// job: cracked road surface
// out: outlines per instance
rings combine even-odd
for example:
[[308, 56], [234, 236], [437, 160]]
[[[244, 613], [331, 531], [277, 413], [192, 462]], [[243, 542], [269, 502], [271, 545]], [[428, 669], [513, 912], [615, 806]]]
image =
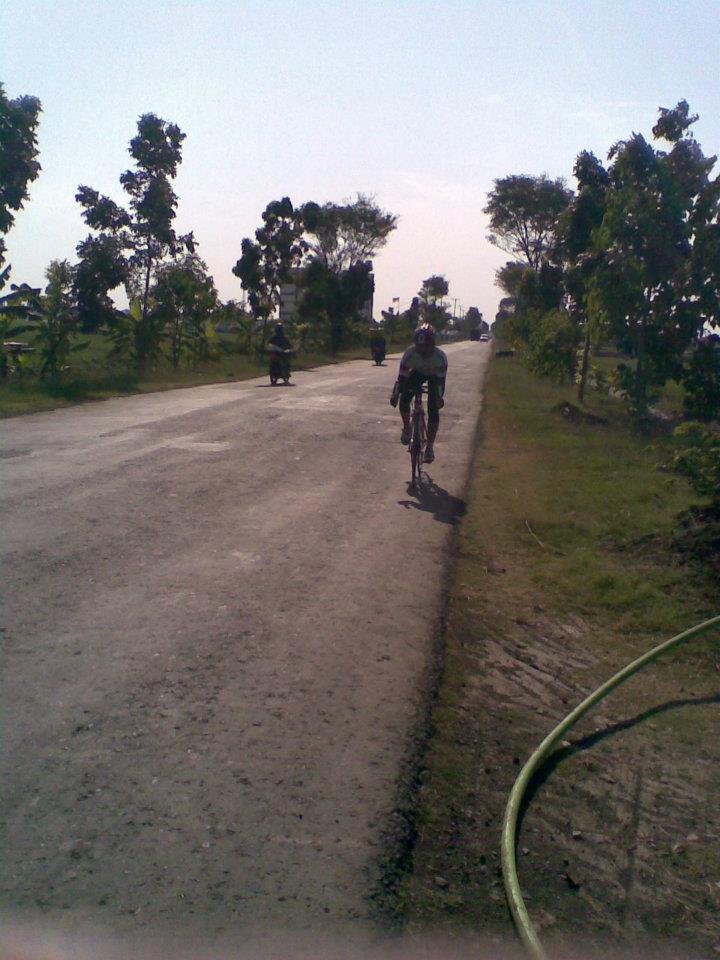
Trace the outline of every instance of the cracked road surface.
[[378, 929], [382, 924], [372, 900], [388, 845], [398, 828], [394, 815], [421, 727], [429, 688], [450, 534], [459, 517], [490, 347], [483, 343], [450, 345], [447, 398], [429, 486], [420, 498], [408, 493], [409, 457], [399, 443], [400, 419], [387, 403], [399, 360], [394, 356], [381, 369], [362, 361], [296, 373], [292, 387], [270, 388], [266, 378], [107, 401], [0, 422], [2, 537], [3, 867], [0, 890], [4, 914], [71, 930], [104, 929], [118, 935], [168, 931], [210, 939], [249, 928], [309, 931]]

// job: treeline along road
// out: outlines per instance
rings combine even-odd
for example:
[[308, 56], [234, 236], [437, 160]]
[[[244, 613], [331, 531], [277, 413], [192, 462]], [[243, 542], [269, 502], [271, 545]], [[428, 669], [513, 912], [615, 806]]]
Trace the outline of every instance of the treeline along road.
[[194, 928], [213, 934], [250, 924], [309, 930], [344, 925], [371, 928], [376, 921], [371, 900], [428, 693], [450, 533], [463, 510], [462, 496], [479, 412], [488, 344], [468, 343], [448, 346], [450, 369], [432, 482], [420, 497], [408, 494], [409, 457], [399, 442], [400, 418], [388, 403], [398, 357], [378, 369], [363, 361], [296, 373], [293, 386], [272, 388], [265, 379], [106, 401], [2, 422], [3, 772], [4, 867], [1, 884], [4, 913], [79, 929], [88, 923], [117, 932]]

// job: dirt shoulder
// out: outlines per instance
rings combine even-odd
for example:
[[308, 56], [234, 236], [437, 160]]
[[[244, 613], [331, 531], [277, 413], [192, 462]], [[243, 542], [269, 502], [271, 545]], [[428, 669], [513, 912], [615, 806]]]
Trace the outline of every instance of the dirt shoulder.
[[[641, 652], [712, 614], [713, 587], [699, 571], [676, 565], [668, 544], [675, 515], [690, 499], [685, 487], [649, 466], [662, 460], [662, 437], [650, 446], [636, 441], [612, 411], [596, 409], [600, 421], [571, 423], [551, 410], [571, 395], [531, 380], [517, 365], [496, 361], [490, 374], [483, 424], [448, 606], [443, 677], [432, 717], [432, 732], [420, 777], [412, 874], [402, 883], [398, 908], [409, 931], [439, 931], [462, 938], [474, 932], [510, 944], [515, 942], [500, 875], [500, 830], [509, 791], [529, 753], [578, 702]], [[720, 787], [717, 735], [720, 700], [720, 642], [717, 637], [695, 642], [631, 680], [582, 721], [534, 782], [519, 834], [518, 871], [530, 914], [546, 946], [556, 956], [606, 954], [706, 957], [720, 951], [720, 829], [717, 798]]]

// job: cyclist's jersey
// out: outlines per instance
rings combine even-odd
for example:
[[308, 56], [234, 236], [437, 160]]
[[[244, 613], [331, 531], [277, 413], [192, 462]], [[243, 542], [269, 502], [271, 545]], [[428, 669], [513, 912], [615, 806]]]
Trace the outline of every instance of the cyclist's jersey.
[[401, 378], [409, 376], [414, 370], [425, 376], [431, 376], [445, 379], [447, 371], [447, 355], [436, 346], [429, 356], [423, 356], [415, 344], [405, 351], [400, 362], [400, 369], [399, 374]]

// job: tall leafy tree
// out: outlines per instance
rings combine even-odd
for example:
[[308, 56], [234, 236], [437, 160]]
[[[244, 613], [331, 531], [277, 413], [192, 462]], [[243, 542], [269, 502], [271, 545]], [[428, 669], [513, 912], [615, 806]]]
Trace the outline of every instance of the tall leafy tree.
[[476, 306], [472, 306], [467, 309], [464, 315], [456, 321], [456, 326], [464, 337], [469, 337], [471, 333], [476, 330], [479, 332], [484, 333], [489, 330], [489, 325], [484, 321], [482, 313]]
[[366, 319], [362, 315], [362, 308], [372, 296], [374, 288], [371, 261], [353, 263], [347, 268], [338, 272], [331, 269], [321, 260], [311, 260], [303, 270], [301, 281], [302, 296], [297, 310], [301, 322], [310, 323], [320, 337], [325, 348], [334, 355], [351, 341], [359, 337], [361, 329], [366, 326]]
[[77, 252], [80, 258], [74, 271], [73, 284], [73, 295], [76, 302], [79, 324], [82, 331], [87, 333], [96, 331], [103, 327], [111, 327], [117, 320], [117, 309], [108, 293], [129, 281], [130, 269], [125, 253], [124, 237], [108, 233], [104, 233], [96, 236], [89, 236], [77, 246]]
[[707, 320], [717, 324], [719, 306], [708, 302], [703, 289], [706, 271], [698, 266], [697, 239], [706, 239], [717, 221], [717, 184], [709, 176], [716, 157], [705, 157], [689, 130], [698, 117], [690, 115], [687, 103], [682, 100], [673, 110], [663, 109], [653, 135], [672, 144], [670, 151], [657, 150], [638, 133], [610, 149], [609, 185], [605, 197], [605, 208], [601, 224], [593, 232], [593, 250], [600, 258], [591, 278], [588, 307], [601, 315], [614, 339], [635, 358], [634, 368], [626, 364], [619, 367], [620, 384], [638, 415], [645, 415], [653, 387], [682, 376], [682, 355]]
[[494, 180], [494, 186], [488, 195], [488, 202], [483, 211], [489, 216], [491, 232], [487, 235], [490, 242], [516, 258], [520, 258], [535, 270], [539, 270], [543, 262], [551, 256], [554, 243], [554, 230], [559, 217], [570, 201], [572, 194], [566, 187], [563, 179], [550, 180], [545, 174], [538, 177], [523, 175], [514, 175]]
[[[38, 157], [36, 132], [42, 107], [39, 98], [27, 95], [12, 99], [7, 98], [2, 82], [0, 84], [0, 291], [9, 282], [10, 266], [5, 264], [6, 247], [4, 238], [14, 224], [16, 214], [23, 206], [28, 197], [28, 187], [39, 175], [41, 168]], [[0, 379], [6, 380], [9, 369], [9, 355], [2, 343], [26, 332], [28, 323], [33, 317], [40, 291], [24, 284], [20, 286], [11, 285], [11, 292], [0, 296]]]
[[593, 235], [600, 225], [604, 216], [606, 196], [609, 183], [609, 175], [595, 155], [588, 151], [582, 151], [577, 158], [574, 169], [574, 174], [578, 183], [578, 190], [565, 211], [560, 217], [557, 227], [558, 249], [565, 265], [565, 287], [569, 317], [576, 325], [583, 343], [578, 380], [578, 400], [583, 403], [587, 381], [592, 337], [599, 334], [601, 316], [595, 312], [593, 325], [588, 312], [587, 301], [590, 281], [599, 262], [597, 252], [593, 250]]
[[264, 350], [268, 320], [280, 303], [280, 287], [291, 279], [293, 269], [298, 267], [306, 248], [303, 238], [303, 221], [301, 211], [296, 211], [288, 196], [280, 200], [270, 202], [262, 213], [263, 224], [255, 231], [255, 239], [243, 238], [241, 245], [241, 256], [231, 271], [241, 280], [242, 287], [246, 292], [249, 305], [255, 319], [262, 324], [261, 354]]
[[40, 99], [26, 95], [10, 100], [5, 93], [4, 85], [0, 82], [0, 290], [9, 278], [9, 267], [3, 268], [6, 246], [3, 238], [14, 224], [15, 215], [22, 207], [28, 196], [28, 187], [39, 175], [41, 167], [37, 159], [38, 154], [36, 133], [41, 109]]
[[372, 296], [374, 288], [371, 258], [384, 246], [397, 224], [396, 216], [380, 208], [371, 197], [359, 193], [355, 202], [318, 204], [310, 201], [301, 208], [307, 248], [306, 264], [301, 279], [303, 294], [299, 313], [308, 322], [320, 320], [321, 332], [327, 348], [334, 354], [349, 341], [358, 337], [363, 320], [362, 309]]
[[[165, 121], [152, 114], [143, 114], [137, 122], [137, 134], [130, 142], [129, 150], [136, 168], [125, 171], [119, 180], [129, 199], [129, 209], [122, 208], [110, 198], [87, 186], [79, 186], [76, 198], [83, 208], [84, 221], [106, 241], [101, 253], [116, 256], [105, 272], [99, 270], [95, 273], [97, 302], [101, 305], [109, 289], [103, 285], [124, 272], [129, 293], [140, 303], [140, 322], [135, 326], [134, 351], [138, 369], [142, 372], [153, 349], [152, 336], [154, 325], [149, 321], [150, 289], [154, 270], [168, 257], [174, 257], [186, 251], [193, 254], [195, 247], [192, 232], [178, 237], [172, 225], [176, 215], [177, 199], [172, 186], [181, 158], [181, 149], [185, 135], [176, 124]], [[103, 262], [99, 250], [86, 240], [77, 248], [90, 275], [92, 263]], [[114, 246], [108, 238], [116, 240]]]
[[437, 331], [442, 331], [448, 326], [452, 318], [444, 303], [444, 298], [449, 294], [449, 283], [443, 275], [432, 275], [424, 280], [418, 294], [420, 309], [420, 322], [431, 323]]
[[338, 274], [356, 264], [371, 260], [385, 245], [390, 235], [397, 225], [397, 216], [381, 209], [372, 198], [359, 193], [355, 201], [341, 204], [327, 203], [321, 206], [313, 202], [306, 203], [302, 208], [303, 226], [308, 239], [308, 248], [314, 259], [320, 260], [333, 273]]

